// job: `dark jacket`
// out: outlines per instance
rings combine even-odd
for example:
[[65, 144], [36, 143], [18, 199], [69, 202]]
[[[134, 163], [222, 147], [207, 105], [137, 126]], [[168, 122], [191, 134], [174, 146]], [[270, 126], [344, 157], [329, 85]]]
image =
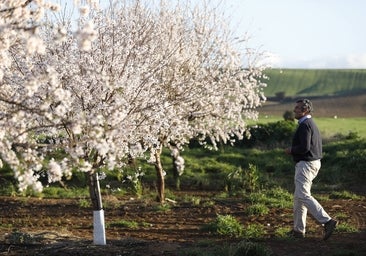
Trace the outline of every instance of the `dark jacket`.
[[317, 160], [322, 158], [322, 141], [320, 133], [315, 123], [312, 118], [309, 118], [300, 123], [294, 135], [292, 142], [291, 153], [295, 162], [304, 161], [310, 161]]

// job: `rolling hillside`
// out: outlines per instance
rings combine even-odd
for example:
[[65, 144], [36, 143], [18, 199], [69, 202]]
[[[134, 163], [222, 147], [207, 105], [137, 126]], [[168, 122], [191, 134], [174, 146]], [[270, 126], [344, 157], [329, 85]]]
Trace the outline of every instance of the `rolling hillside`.
[[345, 69], [343, 70], [333, 69], [270, 69], [263, 72], [267, 75], [269, 79], [264, 81], [269, 85], [264, 90], [266, 97], [273, 97], [280, 93], [284, 93], [285, 97], [334, 96], [352, 95], [353, 94], [366, 93], [366, 69]]
[[264, 106], [258, 109], [261, 115], [269, 115], [282, 116], [284, 112], [288, 110], [292, 111], [295, 99], [305, 97], [313, 101], [316, 115], [320, 117], [331, 117], [335, 116], [344, 117], [366, 117], [366, 69], [358, 70], [354, 69], [338, 70], [318, 69], [320, 70], [294, 69], [272, 69], [265, 72], [269, 79], [266, 81], [267, 87], [264, 91], [267, 101]]

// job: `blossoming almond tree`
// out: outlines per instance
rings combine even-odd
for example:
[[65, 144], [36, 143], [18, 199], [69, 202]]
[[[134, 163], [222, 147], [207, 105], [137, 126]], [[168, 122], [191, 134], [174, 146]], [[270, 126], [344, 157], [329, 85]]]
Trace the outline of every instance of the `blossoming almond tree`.
[[[159, 200], [164, 203], [164, 171], [159, 158], [163, 148], [173, 144], [180, 147], [187, 143], [192, 137], [200, 136], [202, 140], [210, 137], [214, 147], [217, 141], [228, 142], [235, 133], [239, 139], [245, 129], [245, 119], [256, 117], [255, 108], [264, 100], [261, 90], [264, 85], [258, 82], [258, 78], [261, 74], [261, 69], [252, 67], [244, 70], [241, 63], [241, 55], [231, 42], [230, 32], [216, 16], [214, 11], [209, 9], [197, 9], [193, 11], [185, 5], [169, 6], [169, 2], [161, 1], [156, 10], [148, 8], [139, 1], [127, 1], [120, 5], [115, 5], [106, 12], [97, 14], [94, 19], [98, 32], [98, 39], [94, 42], [91, 53], [86, 53], [89, 57], [83, 57], [83, 70], [94, 68], [93, 76], [104, 72], [109, 88], [113, 88], [113, 101], [118, 103], [125, 112], [118, 112], [123, 118], [107, 127], [126, 134], [131, 131], [127, 145], [139, 144], [151, 153], [151, 162], [155, 165], [157, 173], [157, 187]], [[78, 88], [84, 82], [104, 87], [104, 83], [99, 84], [89, 81], [89, 74], [78, 82]], [[85, 76], [81, 72], [71, 79], [77, 81], [76, 77]], [[97, 97], [93, 97], [93, 103], [98, 102]], [[119, 139], [119, 143], [127, 142]], [[67, 75], [73, 72], [69, 69]], [[90, 110], [95, 114], [95, 109]]]
[[[49, 50], [41, 34], [41, 30], [43, 23], [43, 15], [47, 10], [58, 11], [58, 6], [44, 1], [32, 0], [22, 1], [10, 0], [0, 2], [0, 87], [0, 105], [1, 113], [0, 124], [1, 128], [0, 141], [0, 147], [1, 159], [13, 169], [15, 176], [19, 182], [19, 190], [23, 191], [30, 187], [37, 191], [41, 191], [44, 185], [38, 180], [45, 170], [49, 183], [60, 181], [63, 176], [70, 176], [72, 166], [89, 173], [93, 168], [89, 161], [79, 157], [80, 147], [73, 142], [81, 132], [80, 124], [84, 122], [85, 118], [75, 121], [74, 100], [75, 96], [72, 91], [64, 87], [59, 74], [48, 57]], [[94, 34], [87, 25], [74, 34], [78, 37], [79, 48], [86, 51]], [[70, 158], [56, 159], [51, 157], [61, 151], [69, 154]], [[54, 35], [54, 39], [58, 40], [66, 36], [63, 29], [59, 29]], [[57, 143], [49, 143], [51, 137]]]
[[[156, 19], [159, 25], [155, 34], [159, 35], [157, 44], [162, 46], [160, 52], [168, 51], [169, 55], [163, 59], [167, 68], [159, 70], [156, 76], [159, 84], [158, 103], [154, 109], [156, 113], [161, 113], [157, 120], [151, 120], [150, 124], [158, 123], [153, 130], [156, 131], [158, 144], [149, 146], [156, 167], [158, 179], [158, 192], [160, 201], [164, 202], [164, 171], [161, 165], [160, 156], [163, 147], [169, 147], [173, 145], [180, 147], [187, 143], [191, 138], [199, 136], [203, 143], [208, 136], [214, 148], [218, 141], [226, 143], [235, 137], [240, 138], [245, 130], [246, 119], [257, 118], [255, 108], [265, 100], [262, 94], [263, 85], [258, 79], [261, 75], [262, 68], [250, 66], [246, 69], [242, 68], [240, 52], [234, 47], [230, 33], [224, 22], [217, 18], [213, 9], [197, 9], [193, 11], [179, 5], [172, 9], [162, 4]], [[158, 33], [161, 29], [164, 33]]]
[[[49, 182], [56, 182], [72, 174], [71, 168], [86, 172], [94, 211], [100, 213], [98, 223], [94, 223], [94, 243], [105, 244], [104, 220], [97, 172], [102, 168], [121, 168], [127, 157], [136, 157], [147, 151], [156, 167], [158, 179], [158, 192], [160, 201], [164, 202], [164, 171], [160, 161], [161, 148], [174, 145], [180, 148], [192, 138], [199, 137], [203, 143], [208, 136], [214, 148], [218, 141], [229, 142], [235, 134], [240, 137], [245, 129], [245, 119], [256, 117], [255, 107], [263, 101], [261, 89], [264, 85], [258, 82], [262, 69], [251, 66], [242, 69], [240, 52], [235, 48], [228, 29], [224, 27], [213, 10], [196, 8], [192, 9], [187, 5], [168, 5], [169, 1], [160, 1], [160, 5], [150, 5], [152, 1], [119, 1], [120, 5], [116, 5], [105, 11], [94, 10], [89, 16], [87, 7], [80, 8], [84, 16], [79, 19], [80, 32], [74, 33], [64, 24], [55, 22], [46, 27], [42, 34], [43, 40], [36, 44], [30, 44], [32, 35], [25, 35], [27, 44], [21, 44], [18, 36], [6, 47], [0, 47], [2, 56], [12, 56], [13, 61], [1, 66], [2, 75], [0, 101], [2, 114], [1, 121], [1, 158], [13, 168], [20, 183], [20, 189], [26, 189], [28, 185], [40, 190], [39, 173], [46, 168]], [[67, 157], [58, 160], [55, 153], [60, 151]], [[33, 54], [29, 54], [29, 45], [33, 45]], [[5, 18], [0, 21], [7, 25]], [[14, 35], [10, 32], [2, 35]]]
[[[37, 179], [37, 175], [34, 175], [34, 171], [40, 169], [43, 159], [43, 155], [39, 155], [35, 149], [35, 142], [33, 139], [29, 140], [28, 134], [36, 131], [37, 127], [50, 125], [50, 123], [46, 124], [39, 124], [39, 118], [47, 114], [47, 106], [45, 105], [38, 107], [34, 100], [34, 96], [39, 89], [43, 87], [49, 82], [57, 87], [56, 83], [52, 80], [52, 76], [39, 74], [36, 70], [32, 69], [33, 64], [30, 57], [25, 58], [38, 53], [42, 54], [45, 50], [44, 45], [38, 34], [39, 23], [46, 8], [56, 10], [55, 6], [42, 3], [30, 6], [33, 1], [12, 1], [9, 0], [0, 2], [0, 105], [1, 113], [0, 124], [1, 128], [0, 141], [0, 145], [1, 159], [13, 168], [15, 175], [19, 182], [19, 186], [20, 190], [25, 190], [29, 184], [37, 191], [42, 190], [42, 185]], [[52, 70], [49, 70], [49, 74], [52, 74]], [[55, 95], [49, 95], [50, 98]]]

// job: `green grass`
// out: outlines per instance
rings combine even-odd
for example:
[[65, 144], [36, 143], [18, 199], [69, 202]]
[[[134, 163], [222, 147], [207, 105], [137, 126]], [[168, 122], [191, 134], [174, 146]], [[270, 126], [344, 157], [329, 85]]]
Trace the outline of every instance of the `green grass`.
[[245, 211], [245, 213], [251, 216], [254, 215], [259, 216], [263, 216], [269, 213], [269, 209], [265, 204], [257, 203], [256, 204], [250, 205]]
[[[313, 117], [318, 126], [320, 131], [322, 134], [323, 138], [328, 138], [338, 134], [348, 135], [351, 132], [355, 132], [362, 138], [366, 138], [366, 118], [356, 117], [358, 118], [329, 118], [323, 117], [319, 118], [317, 117]], [[283, 120], [283, 116], [260, 116], [258, 122], [252, 122], [254, 121], [249, 122], [250, 125], [263, 123], [263, 124], [275, 122]]]
[[[283, 152], [284, 145], [277, 143], [270, 147], [253, 147], [243, 144], [233, 147], [221, 144], [218, 151], [212, 151], [194, 146], [185, 148], [181, 153], [185, 160], [186, 166], [184, 173], [180, 178], [182, 190], [188, 190], [213, 191], [220, 192], [223, 198], [230, 196], [240, 195], [252, 204], [261, 203], [270, 208], [275, 207], [287, 207], [292, 198], [288, 191], [293, 191], [293, 174], [294, 164], [291, 158]], [[322, 168], [313, 187], [315, 193], [331, 191], [335, 189], [339, 191], [346, 190], [352, 185], [358, 184], [366, 178], [366, 149], [366, 136], [356, 136], [350, 134], [324, 139]], [[78, 173], [70, 180], [64, 180], [66, 189], [57, 184], [53, 184], [45, 188], [43, 192], [39, 197], [48, 198], [73, 198], [80, 199], [79, 203], [80, 207], [91, 207], [88, 203], [89, 192], [86, 186], [75, 186], [85, 176]], [[101, 181], [102, 196], [109, 195], [117, 196], [131, 193], [119, 177], [124, 173], [106, 170], [107, 178]], [[156, 198], [156, 192], [153, 188], [156, 180], [156, 173], [153, 165], [149, 164], [144, 160], [137, 159], [135, 164], [146, 174], [141, 178], [142, 192], [145, 199], [150, 195], [151, 199]], [[164, 150], [162, 160], [164, 169], [167, 173], [166, 180], [166, 197], [173, 200], [178, 200], [169, 189], [174, 187], [172, 172], [173, 168], [169, 150]], [[12, 177], [13, 173], [10, 169], [3, 167], [1, 180], [3, 185], [0, 191], [0, 195], [21, 195], [16, 192], [15, 182]], [[185, 198], [195, 205], [201, 205], [205, 202], [198, 198]], [[317, 122], [322, 130], [323, 123], [328, 124], [335, 120], [319, 118]], [[349, 119], [359, 121], [358, 126], [366, 128], [366, 119], [356, 118]], [[169, 205], [163, 205], [155, 210], [163, 212], [170, 210]], [[340, 128], [329, 125], [328, 132], [338, 133]], [[105, 207], [110, 208], [116, 206], [114, 202], [105, 201]], [[291, 143], [291, 136], [285, 136], [285, 146]], [[283, 133], [282, 130], [275, 130], [274, 134]], [[348, 123], [356, 126], [354, 122], [350, 121]]]
[[360, 196], [348, 191], [334, 191], [330, 194], [329, 198], [334, 199], [345, 199], [358, 200], [362, 199], [362, 196]]
[[288, 227], [279, 227], [275, 229], [275, 237], [278, 238], [283, 239], [287, 239], [289, 238], [288, 233], [290, 231]]
[[230, 215], [217, 215], [216, 219], [209, 223], [203, 226], [202, 229], [222, 236], [232, 237], [236, 237], [237, 238], [242, 236], [244, 231], [243, 227], [239, 221], [234, 217]]
[[80, 198], [78, 202], [79, 206], [79, 207], [84, 208], [90, 208], [91, 206], [91, 200], [88, 198]]
[[258, 215], [258, 211], [262, 211], [262, 213], [266, 214], [266, 211], [263, 206], [269, 207], [272, 208], [274, 207], [279, 208], [290, 208], [292, 207], [292, 203], [293, 197], [291, 193], [282, 188], [278, 187], [275, 187], [270, 189], [264, 190], [266, 189], [253, 193], [251, 193], [245, 197], [247, 201], [251, 202], [253, 206], [254, 205], [257, 205], [251, 210], [256, 210]]
[[158, 204], [160, 205], [156, 205], [154, 208], [155, 211], [158, 212], [167, 212], [171, 210], [171, 206], [168, 204]]
[[135, 222], [137, 221], [120, 220], [119, 221], [111, 222], [107, 224], [107, 227], [119, 227], [133, 229], [137, 229], [139, 227], [139, 223]]
[[337, 233], [352, 233], [360, 231], [354, 226], [346, 222], [341, 222], [341, 223], [337, 225], [336, 230]]
[[89, 192], [87, 188], [81, 188], [77, 187], [71, 188], [66, 189], [58, 186], [48, 186], [50, 187], [45, 187], [42, 193], [42, 197], [47, 198], [75, 198], [73, 197], [80, 198], [84, 198], [89, 196]]
[[[291, 157], [285, 155], [282, 148], [259, 149], [242, 146], [233, 147], [229, 146], [223, 146], [217, 151], [211, 151], [200, 148], [187, 148], [181, 153], [186, 162], [186, 168], [184, 173], [181, 177], [182, 190], [191, 189], [222, 192], [223, 198], [232, 195], [240, 195], [252, 204], [261, 203], [270, 208], [275, 207], [287, 207], [291, 200], [291, 195], [287, 192], [293, 190], [293, 171], [294, 165]], [[324, 145], [324, 157], [322, 163], [322, 168], [314, 188], [314, 193], [332, 191], [335, 187], [337, 191], [348, 190], [349, 185], [359, 184], [365, 177], [366, 138], [349, 138], [340, 136], [335, 139], [326, 141]], [[68, 189], [60, 187], [56, 184], [45, 189], [41, 198], [78, 198], [80, 207], [91, 207], [88, 203], [89, 194], [87, 187], [77, 188], [69, 185], [65, 182]], [[252, 193], [247, 192], [250, 187], [246, 184], [241, 185], [241, 179], [236, 180], [240, 186], [232, 187], [233, 191], [227, 190], [228, 180], [228, 175], [241, 167], [242, 172], [239, 176], [243, 178], [251, 174], [249, 164], [255, 164], [257, 176], [255, 189], [251, 189]], [[146, 174], [143, 178], [142, 183], [144, 187], [143, 197], [156, 198], [156, 192], [152, 189], [156, 178], [154, 167], [142, 161], [144, 165], [143, 170]], [[178, 200], [169, 190], [173, 185], [171, 180], [172, 174], [172, 168], [171, 161], [163, 161], [163, 166], [167, 173], [166, 184], [166, 197], [174, 200]], [[103, 195], [111, 195], [116, 196], [112, 191], [104, 189], [107, 184], [114, 182], [115, 190], [124, 188], [124, 184], [116, 181], [112, 173], [107, 173], [108, 178], [102, 181], [101, 186]], [[11, 182], [3, 184], [2, 195], [9, 195], [14, 188]], [[195, 205], [203, 205], [202, 200], [198, 197], [183, 199]], [[169, 205], [163, 205], [155, 210], [164, 212], [170, 210]], [[114, 207], [114, 202], [104, 201], [107, 208]], [[12, 171], [3, 169], [3, 174], [9, 173], [9, 178]], [[169, 151], [163, 153], [169, 156]]]
[[338, 119], [332, 118], [314, 118], [321, 132], [323, 137], [325, 138], [333, 136], [337, 134], [343, 134], [345, 135], [351, 133], [349, 132], [357, 133], [359, 137], [366, 138], [366, 118], [336, 118]]
[[243, 235], [241, 235], [245, 238], [250, 239], [256, 239], [263, 238], [263, 237], [266, 233], [265, 229], [264, 229], [263, 225], [257, 224], [253, 223], [255, 224], [249, 224], [244, 228]]
[[269, 69], [264, 72], [270, 79], [266, 80], [267, 86], [264, 90], [265, 95], [268, 97], [273, 97], [279, 92], [284, 92], [286, 96], [321, 96], [354, 94], [360, 92], [365, 92], [366, 88], [365, 84], [366, 78], [366, 69], [347, 69], [343, 70], [331, 69]]

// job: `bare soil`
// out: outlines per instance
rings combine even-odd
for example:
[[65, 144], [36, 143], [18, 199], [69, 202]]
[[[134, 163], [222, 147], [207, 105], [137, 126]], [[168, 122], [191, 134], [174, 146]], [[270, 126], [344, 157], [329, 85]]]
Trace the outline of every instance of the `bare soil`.
[[[208, 252], [215, 246], [236, 244], [241, 240], [216, 235], [202, 229], [203, 225], [214, 220], [218, 214], [224, 215], [229, 214], [235, 217], [245, 226], [251, 223], [256, 223], [264, 226], [267, 233], [266, 237], [254, 241], [267, 247], [276, 255], [366, 255], [366, 200], [327, 200], [321, 202], [330, 215], [344, 216], [340, 221], [356, 227], [359, 232], [347, 233], [335, 232], [327, 242], [322, 240], [322, 227], [308, 216], [308, 231], [306, 239], [286, 239], [275, 237], [275, 230], [280, 227], [291, 228], [292, 222], [292, 210], [279, 208], [271, 210], [269, 214], [264, 216], [249, 216], [244, 212], [248, 204], [240, 198], [215, 199], [214, 194], [197, 192], [181, 192], [182, 198], [185, 194], [191, 196], [195, 195], [202, 199], [198, 206], [191, 203], [179, 202], [175, 204], [171, 203], [169, 209], [162, 211], [155, 202], [128, 198], [104, 197], [106, 209], [105, 213], [107, 245], [103, 246], [93, 245], [93, 215], [91, 209], [81, 207], [79, 199], [51, 199], [0, 197], [0, 255], [141, 255], [179, 255], [193, 248], [199, 248], [203, 252]], [[129, 228], [118, 225], [114, 225], [122, 220], [134, 221], [139, 224], [138, 228]], [[205, 201], [215, 202], [205, 205]]]

